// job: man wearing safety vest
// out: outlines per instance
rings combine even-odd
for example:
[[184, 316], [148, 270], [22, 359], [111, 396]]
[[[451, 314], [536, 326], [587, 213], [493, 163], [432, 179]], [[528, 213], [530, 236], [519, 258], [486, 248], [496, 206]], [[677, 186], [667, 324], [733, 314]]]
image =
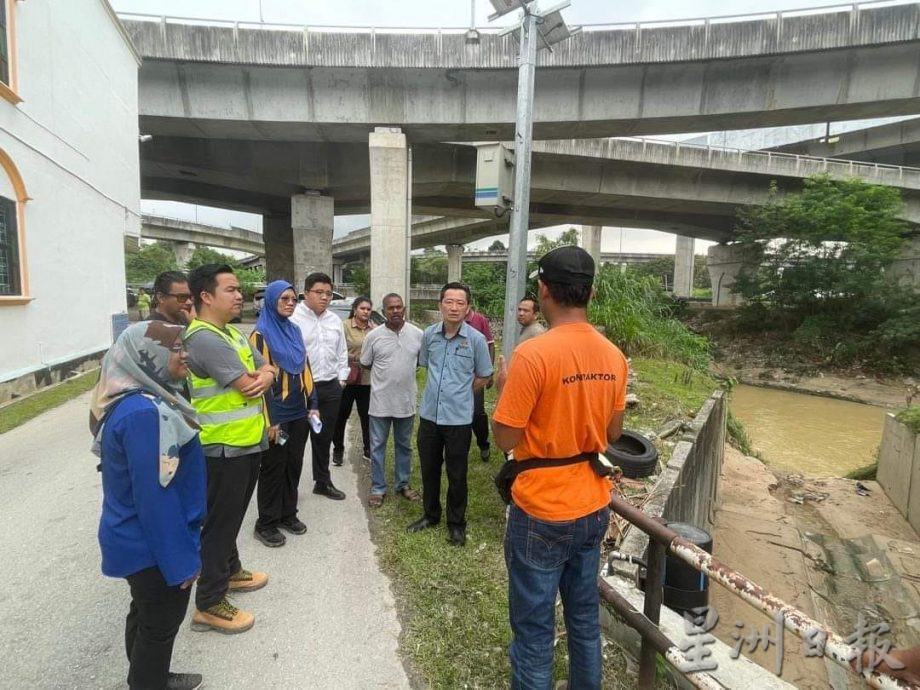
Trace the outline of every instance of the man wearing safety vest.
[[185, 337], [188, 359], [191, 402], [197, 413], [201, 428], [200, 437], [207, 463], [207, 512], [201, 535], [202, 570], [198, 582], [192, 628], [198, 631], [216, 630], [225, 633], [238, 633], [252, 628], [254, 614], [236, 608], [227, 599], [228, 591], [243, 592], [259, 589], [268, 582], [267, 573], [246, 571], [240, 562], [236, 540], [259, 475], [261, 454], [268, 446], [261, 396], [273, 383], [274, 371], [251, 346], [247, 338], [228, 323], [240, 314], [243, 301], [238, 280], [228, 265], [207, 264], [193, 270], [188, 277], [198, 316], [188, 325]]

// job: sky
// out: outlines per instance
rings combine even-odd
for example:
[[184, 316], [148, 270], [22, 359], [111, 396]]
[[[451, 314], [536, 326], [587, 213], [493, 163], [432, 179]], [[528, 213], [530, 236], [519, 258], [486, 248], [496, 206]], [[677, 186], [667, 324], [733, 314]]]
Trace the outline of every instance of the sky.
[[[109, 0], [117, 12], [247, 22], [260, 22], [316, 26], [439, 27], [469, 27], [472, 9], [478, 27], [515, 24], [515, 12], [490, 24], [487, 17], [494, 11], [488, 0], [395, 0], [388, 3], [377, 0], [207, 0]], [[616, 2], [612, 0], [571, 0], [571, 6], [562, 13], [569, 25], [661, 21], [790, 10], [845, 4], [831, 0], [698, 0], [692, 4], [682, 0], [647, 0], [632, 3]], [[221, 226], [235, 225], [261, 231], [261, 216], [168, 202], [146, 200], [142, 202], [142, 212], [193, 220]], [[673, 235], [654, 231], [608, 227], [603, 232], [602, 251], [649, 252], [671, 253], [674, 249], [675, 239]], [[336, 218], [335, 237], [368, 225], [369, 216], [341, 216]], [[570, 225], [547, 229], [543, 233], [553, 238]], [[696, 251], [704, 254], [711, 243], [697, 240]], [[485, 248], [491, 243], [491, 239], [469, 244], [472, 249]], [[539, 5], [548, 6], [557, 4], [557, 0], [539, 0]], [[530, 233], [530, 244], [536, 243], [537, 231]]]

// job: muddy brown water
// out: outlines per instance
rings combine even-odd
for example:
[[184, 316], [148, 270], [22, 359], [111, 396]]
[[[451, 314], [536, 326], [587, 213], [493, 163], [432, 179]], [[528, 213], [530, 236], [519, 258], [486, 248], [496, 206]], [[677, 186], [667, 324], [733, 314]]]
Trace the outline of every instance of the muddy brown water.
[[743, 424], [755, 449], [759, 450], [768, 464], [784, 470], [815, 476], [842, 476], [851, 471], [875, 462], [886, 412], [884, 408], [805, 394], [739, 384], [732, 390], [731, 411]]

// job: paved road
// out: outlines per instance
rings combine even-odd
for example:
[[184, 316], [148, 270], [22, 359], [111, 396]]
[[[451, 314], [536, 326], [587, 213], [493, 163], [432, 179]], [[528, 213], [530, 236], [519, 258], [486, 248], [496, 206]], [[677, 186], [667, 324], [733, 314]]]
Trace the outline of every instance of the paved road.
[[[0, 688], [125, 688], [126, 662], [123, 649], [123, 623], [129, 600], [126, 582], [102, 577], [96, 534], [101, 499], [100, 476], [95, 470], [95, 458], [89, 451], [87, 394], [0, 436], [0, 660]], [[289, 536], [286, 547], [268, 550], [252, 537], [256, 506], [250, 506], [239, 543], [244, 566], [269, 571], [271, 580], [264, 590], [236, 596], [236, 603], [256, 613], [256, 624], [252, 631], [236, 636], [193, 632], [184, 624], [176, 642], [172, 669], [202, 672], [210, 689], [409, 688], [409, 682], [396, 649], [400, 630], [390, 585], [377, 566], [364, 511], [356, 490], [358, 477], [351, 465], [333, 469], [334, 482], [349, 495], [346, 501], [336, 502], [309, 494], [309, 449], [299, 513], [310, 529], [304, 537]]]

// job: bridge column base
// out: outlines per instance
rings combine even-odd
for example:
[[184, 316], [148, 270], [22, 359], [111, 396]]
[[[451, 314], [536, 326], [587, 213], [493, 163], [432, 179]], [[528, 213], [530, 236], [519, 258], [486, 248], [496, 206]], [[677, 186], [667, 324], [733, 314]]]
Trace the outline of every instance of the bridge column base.
[[393, 292], [400, 294], [408, 305], [410, 299], [407, 276], [408, 262], [408, 168], [407, 144], [405, 134], [395, 128], [377, 128], [369, 137], [371, 223], [370, 240], [370, 274], [371, 298], [376, 303], [386, 294]]
[[292, 195], [291, 200], [291, 215], [294, 285], [302, 290], [305, 277], [312, 272], [323, 272], [331, 277], [333, 271], [332, 246], [334, 219], [334, 198], [314, 192], [304, 194]]
[[459, 244], [449, 244], [446, 246], [448, 255], [447, 272], [447, 282], [458, 282], [462, 280], [462, 258], [464, 250], [464, 246]]
[[190, 242], [184, 242], [178, 241], [173, 243], [173, 251], [175, 255], [178, 267], [183, 270], [185, 269], [191, 259], [195, 249], [195, 244]]
[[714, 245], [708, 249], [707, 264], [712, 287], [712, 304], [716, 306], [738, 306], [744, 303], [744, 299], [741, 295], [734, 292], [732, 288], [741, 272], [748, 266], [752, 265], [754, 259], [748, 253], [748, 249], [737, 244], [731, 245]]
[[891, 265], [890, 274], [894, 280], [905, 286], [912, 286], [916, 292], [920, 292], [920, 238], [914, 237], [906, 241], [902, 250], [899, 256]]
[[695, 259], [694, 253], [695, 239], [691, 237], [677, 236], [676, 240], [675, 261], [673, 284], [673, 295], [682, 298], [688, 298], [692, 297], [694, 279]]
[[598, 270], [602, 264], [601, 255], [601, 245], [603, 226], [582, 225], [581, 245], [583, 249], [589, 253], [594, 260]]
[[302, 289], [302, 281], [299, 285], [295, 283], [294, 267], [293, 234], [290, 215], [263, 215], [263, 236], [265, 247], [266, 277], [267, 282], [282, 279], [294, 284], [298, 291]]

